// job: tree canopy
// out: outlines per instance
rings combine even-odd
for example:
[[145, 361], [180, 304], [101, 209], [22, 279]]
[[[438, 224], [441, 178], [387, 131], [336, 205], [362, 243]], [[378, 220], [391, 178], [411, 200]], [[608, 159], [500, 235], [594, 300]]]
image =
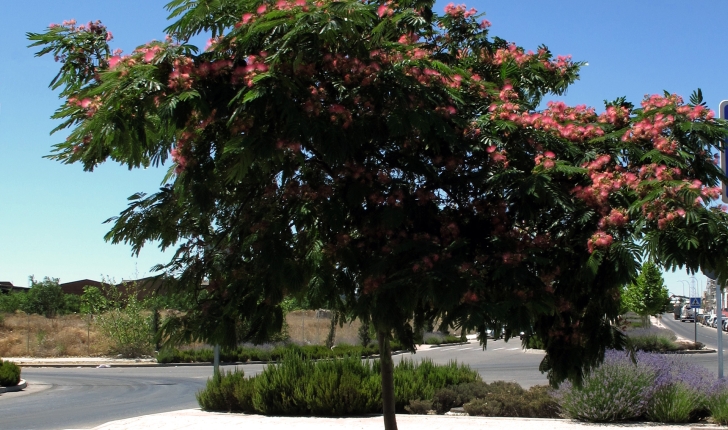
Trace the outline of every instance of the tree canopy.
[[670, 302], [669, 293], [659, 269], [654, 263], [647, 261], [644, 264], [639, 275], [634, 282], [626, 286], [622, 294], [622, 299], [625, 307], [630, 310], [644, 317], [663, 313]]
[[[478, 331], [484, 343], [487, 328], [541, 337], [548, 353], [541, 367], [555, 383], [567, 377], [576, 379], [602, 359], [605, 348], [624, 341], [610, 324], [618, 317], [620, 287], [634, 280], [643, 254], [664, 267], [709, 268], [728, 276], [726, 213], [709, 205], [723, 176], [712, 156], [726, 134], [725, 122], [714, 119], [698, 90], [687, 102], [672, 93], [646, 96], [638, 107], [622, 98], [605, 103], [604, 111], [552, 101], [540, 109], [546, 96], [562, 94], [577, 78], [581, 63], [553, 54], [543, 45], [533, 52], [489, 34], [490, 23], [474, 10], [450, 3], [440, 15], [431, 1], [175, 0], [168, 5], [173, 21], [166, 41], [153, 41], [125, 55], [109, 47], [110, 34], [100, 22], [78, 25], [72, 20], [28, 36], [41, 55], [53, 54], [62, 67], [52, 84], [66, 100], [54, 115], [70, 133], [50, 157], [91, 170], [108, 159], [133, 168], [172, 163], [166, 182], [157, 194], [131, 196], [129, 207], [114, 219], [107, 240], [131, 244], [134, 253], [150, 242], [178, 250], [165, 268], [198, 302], [178, 325], [186, 335], [229, 344], [244, 339], [260, 340], [283, 323], [280, 303], [288, 295], [306, 296], [310, 303], [329, 303], [349, 317], [371, 321], [384, 345], [391, 333], [412, 350], [417, 330], [433, 320]], [[212, 35], [204, 51], [187, 43], [201, 32]]]

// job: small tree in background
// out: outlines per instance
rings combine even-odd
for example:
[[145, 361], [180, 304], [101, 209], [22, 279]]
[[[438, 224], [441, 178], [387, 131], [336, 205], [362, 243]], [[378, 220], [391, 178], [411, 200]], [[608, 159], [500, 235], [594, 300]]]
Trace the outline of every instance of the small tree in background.
[[29, 279], [30, 287], [22, 310], [28, 313], [34, 313], [43, 315], [49, 318], [55, 317], [58, 313], [62, 313], [65, 309], [66, 304], [65, 295], [60, 287], [58, 278], [54, 278], [44, 277], [43, 281], [36, 281], [34, 277], [30, 275]]
[[622, 294], [622, 300], [625, 308], [634, 312], [643, 317], [645, 323], [650, 315], [657, 315], [663, 312], [670, 302], [669, 293], [667, 288], [664, 284], [664, 280], [658, 267], [653, 262], [647, 261], [643, 266], [639, 275], [634, 282], [627, 285]]

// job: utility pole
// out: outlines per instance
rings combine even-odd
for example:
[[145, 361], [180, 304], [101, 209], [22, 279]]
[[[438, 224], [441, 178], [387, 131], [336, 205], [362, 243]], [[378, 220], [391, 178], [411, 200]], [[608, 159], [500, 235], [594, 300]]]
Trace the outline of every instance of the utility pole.
[[214, 347], [214, 357], [213, 362], [214, 376], [220, 375], [219, 374], [220, 352], [220, 347], [217, 343]]

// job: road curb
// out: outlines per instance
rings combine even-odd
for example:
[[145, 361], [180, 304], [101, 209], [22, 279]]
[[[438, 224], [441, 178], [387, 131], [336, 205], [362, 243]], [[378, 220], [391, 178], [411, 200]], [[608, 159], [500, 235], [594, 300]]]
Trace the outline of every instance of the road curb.
[[[22, 367], [29, 368], [107, 368], [102, 366], [109, 366], [109, 368], [131, 368], [154, 367], [183, 367], [212, 366], [213, 362], [175, 363], [139, 362], [95, 362], [91, 363], [87, 362], [28, 362], [8, 360]], [[276, 361], [249, 361], [245, 362], [221, 362], [220, 365], [223, 366], [276, 363]], [[392, 357], [410, 352], [405, 350], [392, 351]], [[375, 354], [368, 356], [362, 356], [361, 359], [378, 359], [380, 354]]]
[[13, 392], [21, 391], [22, 390], [26, 388], [27, 388], [27, 383], [28, 382], [23, 379], [21, 379], [19, 383], [17, 385], [8, 387], [0, 387], [0, 393]]

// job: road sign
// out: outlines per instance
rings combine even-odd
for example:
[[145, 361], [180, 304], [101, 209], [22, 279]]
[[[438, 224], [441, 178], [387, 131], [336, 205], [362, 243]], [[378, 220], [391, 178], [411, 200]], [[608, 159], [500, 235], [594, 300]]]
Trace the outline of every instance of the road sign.
[[[728, 146], [727, 144], [721, 153], [721, 158], [720, 156], [722, 170], [724, 173], [728, 172]], [[719, 110], [718, 114], [720, 119], [728, 119], [728, 100], [723, 100], [719, 106]], [[728, 203], [728, 184], [722, 183], [722, 200], [724, 203]]]
[[690, 299], [689, 307], [692, 309], [693, 308], [701, 308], [702, 302], [701, 298], [695, 297], [691, 298]]

